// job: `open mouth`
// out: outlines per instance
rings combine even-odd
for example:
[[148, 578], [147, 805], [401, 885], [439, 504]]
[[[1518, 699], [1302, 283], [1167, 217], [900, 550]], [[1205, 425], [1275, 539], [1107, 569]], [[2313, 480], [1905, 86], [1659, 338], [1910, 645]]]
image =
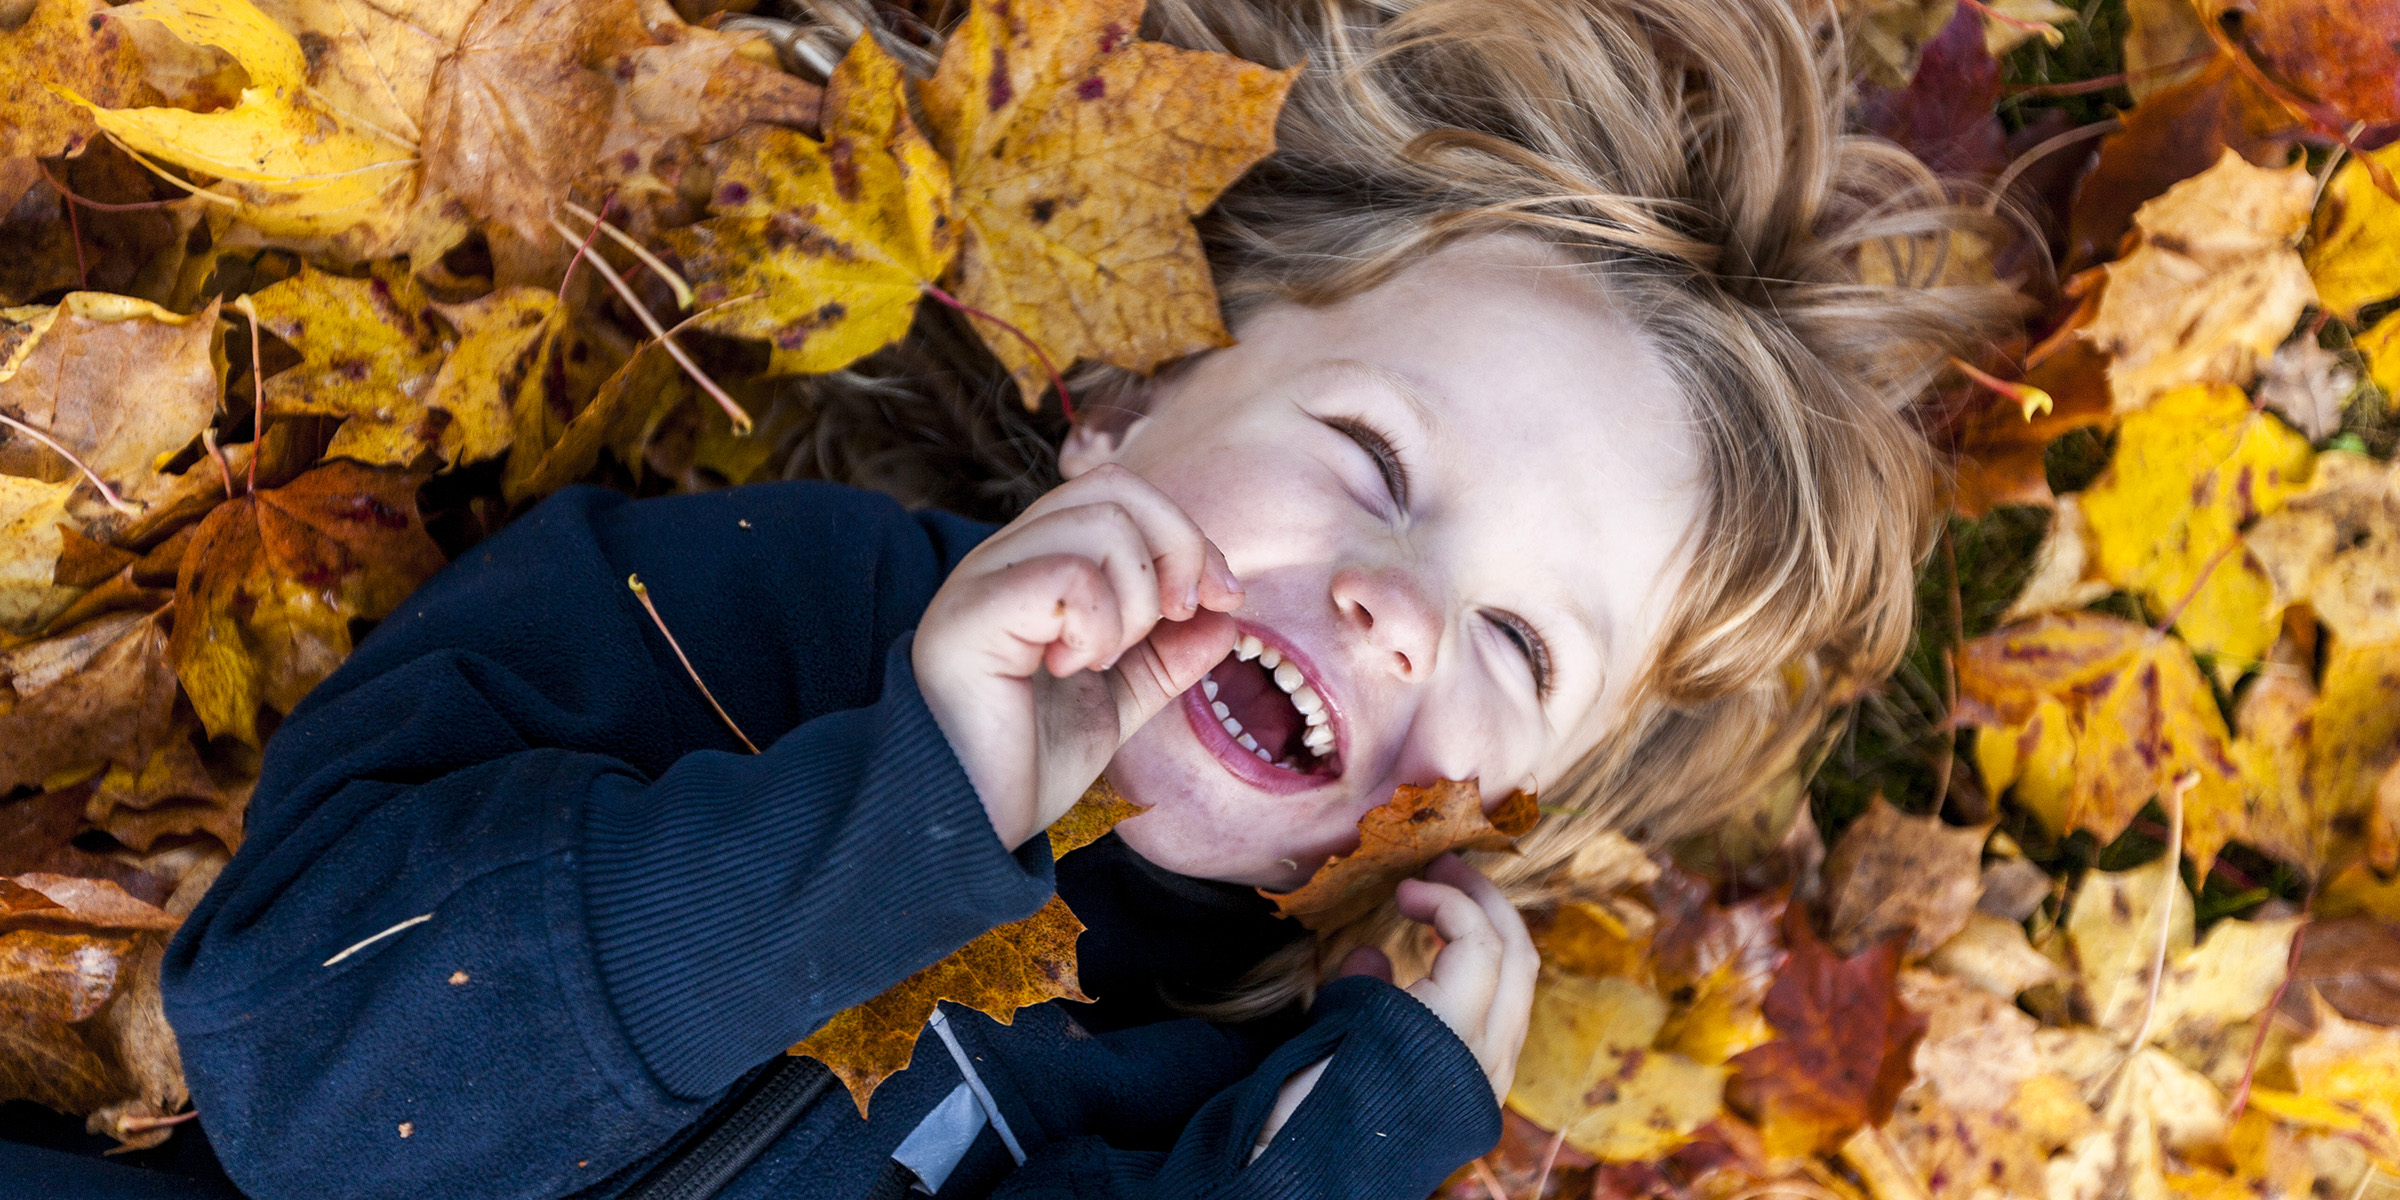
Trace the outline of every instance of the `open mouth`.
[[1193, 713], [1195, 724], [1212, 720], [1227, 744], [1217, 745], [1220, 755], [1248, 755], [1290, 782], [1321, 782], [1339, 777], [1342, 770], [1331, 709], [1299, 665], [1254, 634], [1244, 632], [1234, 652], [1208, 673], [1193, 700], [1202, 709]]

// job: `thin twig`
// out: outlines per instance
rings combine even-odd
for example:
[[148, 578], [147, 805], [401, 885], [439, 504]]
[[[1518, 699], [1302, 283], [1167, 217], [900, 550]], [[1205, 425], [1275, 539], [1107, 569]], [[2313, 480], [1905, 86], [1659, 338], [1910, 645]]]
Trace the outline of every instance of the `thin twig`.
[[73, 192], [55, 176], [50, 173], [46, 165], [38, 158], [33, 160], [44, 177], [59, 194], [74, 205], [98, 211], [114, 212], [141, 211], [171, 207], [180, 201], [166, 200], [120, 203], [105, 203], [87, 199]]
[[2229, 1124], [2239, 1119], [2245, 1110], [2258, 1064], [2269, 1032], [2296, 970], [2307, 925], [2305, 921], [2294, 929], [2283, 974], [2271, 999], [2259, 1016], [2259, 1025], [2245, 1067], [2227, 1111], [2226, 1120]]
[[562, 280], [558, 292], [558, 298], [563, 303], [576, 268], [605, 224], [607, 216], [613, 205], [615, 195], [612, 190], [603, 200], [598, 219], [579, 245], [562, 273]]
[[2140, 1054], [2154, 1023], [2158, 999], [2161, 993], [2168, 942], [2173, 928], [2175, 892], [2183, 886], [2180, 874], [2181, 848], [2180, 840], [2184, 821], [2184, 798], [2200, 782], [2197, 771], [2187, 771], [2176, 779], [2167, 794], [2170, 822], [2164, 878], [2159, 899], [2159, 929], [2141, 1021], [2129, 1043], [2128, 1057]]
[[252, 452], [248, 468], [247, 488], [250, 493], [256, 493], [256, 476], [259, 459], [263, 456], [267, 409], [263, 391], [263, 365], [260, 332], [260, 320], [250, 296], [246, 294], [235, 299], [235, 307], [247, 317], [250, 328], [251, 354], [251, 365], [254, 384], [254, 403]]
[[2108, 119], [2065, 131], [2049, 138], [2029, 149], [2012, 160], [1990, 187], [1985, 207], [1986, 212], [1994, 212], [2009, 188], [2019, 176], [2036, 162], [2059, 150], [2086, 140], [2114, 132], [2124, 127], [2121, 118]]
[[194, 1119], [199, 1115], [196, 1109], [167, 1116], [131, 1116], [119, 1118], [116, 1123], [117, 1128], [124, 1132], [140, 1132], [179, 1125]]
[[760, 753], [758, 748], [716, 699], [679, 644], [651, 599], [647, 588], [636, 575], [628, 575], [628, 585], [674, 652], [695, 685], [728, 729], [754, 754]]
[[[732, 421], [735, 436], [747, 436], [754, 426], [754, 421], [744, 409], [695, 363], [641, 302], [627, 283], [606, 261], [604, 256], [592, 255], [590, 261], [663, 347], [699, 386], [718, 403]], [[549, 219], [553, 227], [569, 238], [576, 236], [570, 228], [553, 216]]]
[[1561, 1127], [1554, 1135], [1545, 1151], [1532, 1195], [1532, 1200], [1541, 1200], [1546, 1193], [1547, 1183], [1552, 1173], [1554, 1165], [1563, 1147], [1565, 1136], [1565, 1126], [1563, 1122]]
[[2239, 544], [2238, 538], [2221, 549], [2206, 563], [2186, 593], [2153, 630], [2157, 633], [2163, 634], [2172, 629], [2183, 613], [2196, 598], [2200, 590], [2216, 568]]
[[1491, 1200], [1509, 1200], [1504, 1188], [1484, 1158], [1478, 1157], [1472, 1161], [1473, 1172], [1486, 1191]]
[[595, 228], [604, 233], [634, 256], [671, 288], [677, 299], [679, 308], [688, 309], [694, 301], [693, 289], [684, 278], [620, 228], [605, 220], [605, 203], [603, 214], [596, 215], [570, 200], [561, 203], [563, 210], [594, 224]]
[[201, 436], [204, 447], [208, 455], [218, 468], [227, 499], [231, 500], [235, 498], [236, 494], [228, 463], [222, 449], [217, 442], [214, 426], [204, 428]]
[[334, 965], [370, 945], [414, 926], [431, 920], [435, 913], [427, 912], [394, 925], [346, 948], [325, 961], [321, 966], [328, 967]]
[[1061, 399], [1062, 413], [1070, 423], [1076, 418], [1071, 396], [1059, 372], [1050, 358], [1036, 342], [1020, 328], [1002, 318], [964, 303], [935, 285], [925, 284], [923, 291], [939, 302], [963, 314], [993, 323], [1008, 332], [1030, 349], [1050, 378]]
[[23, 433], [57, 453], [84, 475], [99, 493], [103, 501], [116, 511], [128, 515], [139, 515], [144, 509], [140, 503], [127, 501], [113, 489], [84, 461], [45, 432], [8, 415], [0, 412], [0, 423]]

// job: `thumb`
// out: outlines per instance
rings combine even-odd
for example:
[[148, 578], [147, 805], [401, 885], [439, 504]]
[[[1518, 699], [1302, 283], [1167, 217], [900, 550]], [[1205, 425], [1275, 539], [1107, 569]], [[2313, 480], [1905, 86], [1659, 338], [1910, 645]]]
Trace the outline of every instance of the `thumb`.
[[1130, 737], [1160, 711], [1191, 688], [1231, 652], [1237, 638], [1236, 623], [1227, 615], [1204, 609], [1187, 621], [1157, 623], [1149, 637], [1126, 653], [1108, 674], [1118, 713], [1118, 743]]

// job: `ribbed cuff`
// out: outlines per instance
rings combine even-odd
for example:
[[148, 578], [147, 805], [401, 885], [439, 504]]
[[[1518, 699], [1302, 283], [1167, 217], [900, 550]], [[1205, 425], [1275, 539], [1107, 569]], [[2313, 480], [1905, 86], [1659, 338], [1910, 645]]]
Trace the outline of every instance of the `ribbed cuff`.
[[995, 925], [1031, 914], [1053, 890], [1047, 838], [1032, 838], [1013, 856], [1001, 845], [976, 794], [918, 691], [904, 636], [887, 654], [884, 694], [872, 708], [829, 714], [796, 727], [756, 757], [709, 752], [690, 753], [653, 785], [597, 792], [588, 803], [581, 835], [584, 904], [601, 976], [626, 1035], [663, 1086], [685, 1098], [711, 1096], [839, 1011], [872, 997]]
[[[1329, 1068], [1258, 1159], [1241, 1168], [1244, 1194], [1363, 1198], [1429, 1195], [1449, 1173], [1496, 1145], [1502, 1132], [1499, 1105], [1481, 1066], [1464, 1042], [1430, 1009], [1404, 990], [1370, 976], [1338, 978], [1319, 992], [1308, 1030], [1278, 1049], [1255, 1075], [1279, 1081], [1332, 1053]], [[1233, 1120], [1236, 1150], [1245, 1155], [1280, 1088], [1254, 1088]]]

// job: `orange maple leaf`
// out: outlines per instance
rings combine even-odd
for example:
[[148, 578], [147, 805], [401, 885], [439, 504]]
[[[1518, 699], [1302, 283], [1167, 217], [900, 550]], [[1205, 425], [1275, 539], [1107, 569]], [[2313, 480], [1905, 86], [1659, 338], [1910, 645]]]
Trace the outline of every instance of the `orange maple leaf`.
[[1277, 904], [1280, 916], [1293, 918], [1312, 931], [1337, 927], [1372, 912], [1389, 898], [1401, 881], [1416, 875], [1439, 854], [1456, 850], [1503, 850], [1532, 828], [1541, 815], [1533, 795], [1514, 790], [1486, 817], [1477, 781], [1443, 780], [1426, 787], [1400, 785], [1388, 802], [1367, 813], [1360, 821], [1360, 845], [1353, 853], [1331, 857], [1300, 888], [1288, 893], [1260, 892]]
[[1787, 908], [1783, 924], [1789, 955], [1762, 1002], [1762, 1011], [1778, 1038], [1732, 1058], [1736, 1073], [1728, 1085], [1728, 1102], [1757, 1121], [1769, 1154], [1823, 1153], [1836, 1149], [1857, 1129], [1885, 1122], [1912, 1075], [1912, 1058], [1928, 1022], [1901, 1002], [1896, 986], [1903, 939], [1896, 936], [1848, 959], [1837, 957], [1816, 935], [1800, 906]]

